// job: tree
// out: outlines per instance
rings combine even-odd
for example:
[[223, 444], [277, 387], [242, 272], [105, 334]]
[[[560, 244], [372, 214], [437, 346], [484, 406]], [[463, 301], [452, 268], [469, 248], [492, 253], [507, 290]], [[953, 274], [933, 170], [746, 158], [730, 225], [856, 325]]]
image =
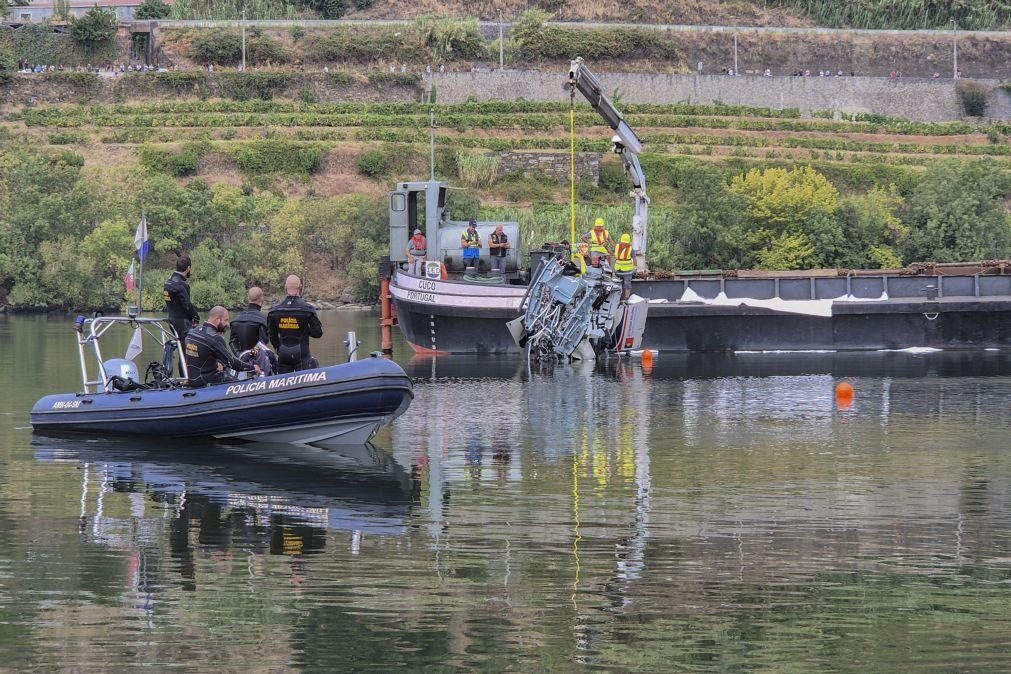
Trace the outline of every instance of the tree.
[[10, 81], [16, 71], [17, 65], [13, 51], [10, 46], [4, 43], [0, 43], [0, 87]]
[[115, 12], [95, 6], [82, 17], [74, 17], [71, 22], [71, 35], [74, 41], [86, 49], [93, 51], [104, 46], [109, 43], [115, 38], [118, 28], [118, 20]]
[[136, 10], [134, 15], [136, 19], [145, 20], [151, 20], [164, 19], [169, 17], [171, 13], [171, 6], [160, 0], [145, 0]]
[[[748, 225], [736, 245], [756, 247], [758, 259], [763, 267], [782, 264], [799, 264], [803, 260], [805, 265], [818, 266], [840, 266], [851, 253], [851, 245], [837, 215], [839, 208], [839, 193], [827, 178], [809, 166], [791, 170], [772, 168], [763, 171], [755, 169], [733, 179], [731, 190], [746, 197]], [[788, 255], [777, 253], [773, 249], [788, 244], [793, 247]], [[809, 243], [813, 248], [813, 256], [807, 254]]]
[[893, 184], [886, 187], [876, 186], [866, 193], [846, 197], [841, 202], [839, 218], [855, 253], [844, 262], [845, 266], [853, 268], [896, 268], [901, 266], [901, 259], [895, 247], [908, 235], [908, 229], [897, 216], [905, 203]]
[[710, 268], [735, 268], [750, 265], [750, 252], [735, 244], [734, 232], [739, 232], [744, 225], [745, 198], [729, 189], [722, 173], [711, 167], [699, 164], [685, 167], [677, 182], [679, 188], [671, 222], [672, 228], [667, 236], [652, 236], [654, 244], [651, 248], [670, 249], [669, 259], [658, 260], [662, 268], [701, 269]]
[[1004, 258], [1011, 254], [1011, 225], [1004, 207], [1004, 201], [1011, 186], [1011, 180], [993, 160], [973, 161], [949, 160], [930, 167], [908, 202], [906, 222], [910, 225], [910, 233], [904, 248], [908, 260], [941, 262]]

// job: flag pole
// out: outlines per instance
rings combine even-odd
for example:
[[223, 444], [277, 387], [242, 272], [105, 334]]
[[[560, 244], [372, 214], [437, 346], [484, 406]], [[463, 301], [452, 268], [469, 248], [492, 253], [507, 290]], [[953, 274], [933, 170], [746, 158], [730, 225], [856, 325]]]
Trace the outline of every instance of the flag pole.
[[[143, 288], [143, 274], [144, 256], [139, 249], [138, 251], [139, 265], [138, 288], [138, 316], [142, 316], [143, 296], [142, 292]], [[144, 230], [144, 234], [145, 240], [147, 235], [146, 228], [146, 214], [142, 213], [142, 226]]]

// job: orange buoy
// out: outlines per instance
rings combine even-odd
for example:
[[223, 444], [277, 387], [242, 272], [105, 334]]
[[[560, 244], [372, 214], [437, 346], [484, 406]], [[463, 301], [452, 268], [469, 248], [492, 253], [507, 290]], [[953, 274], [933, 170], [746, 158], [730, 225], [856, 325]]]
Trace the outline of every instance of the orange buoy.
[[848, 382], [844, 381], [837, 384], [835, 388], [835, 398], [837, 405], [840, 409], [848, 409], [851, 405], [853, 400], [854, 392], [853, 386]]
[[641, 362], [643, 366], [647, 367], [651, 367], [653, 363], [653, 354], [651, 350], [645, 348], [641, 355]]

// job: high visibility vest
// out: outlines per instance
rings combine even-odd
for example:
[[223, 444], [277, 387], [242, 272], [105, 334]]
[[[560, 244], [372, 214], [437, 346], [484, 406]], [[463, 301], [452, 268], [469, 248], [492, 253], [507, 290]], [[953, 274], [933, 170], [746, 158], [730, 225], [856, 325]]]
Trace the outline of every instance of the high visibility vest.
[[616, 257], [614, 266], [615, 272], [626, 272], [633, 271], [635, 267], [632, 252], [633, 254], [631, 243], [619, 243], [616, 250]]
[[468, 229], [463, 231], [461, 238], [468, 244], [464, 247], [471, 248], [480, 248], [480, 234], [476, 231], [472, 232]]
[[610, 240], [609, 232], [605, 229], [599, 231], [594, 227], [590, 232], [591, 244], [590, 251], [603, 255], [607, 255], [608, 253], [605, 243]]

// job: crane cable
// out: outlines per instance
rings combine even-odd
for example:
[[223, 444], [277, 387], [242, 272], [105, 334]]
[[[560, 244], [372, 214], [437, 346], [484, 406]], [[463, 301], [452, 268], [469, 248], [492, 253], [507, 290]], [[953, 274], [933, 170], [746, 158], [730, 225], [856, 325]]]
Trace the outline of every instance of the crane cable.
[[576, 244], [575, 182], [576, 178], [575, 169], [574, 114], [575, 82], [570, 79], [570, 240], [570, 257], [575, 255], [577, 249]]

